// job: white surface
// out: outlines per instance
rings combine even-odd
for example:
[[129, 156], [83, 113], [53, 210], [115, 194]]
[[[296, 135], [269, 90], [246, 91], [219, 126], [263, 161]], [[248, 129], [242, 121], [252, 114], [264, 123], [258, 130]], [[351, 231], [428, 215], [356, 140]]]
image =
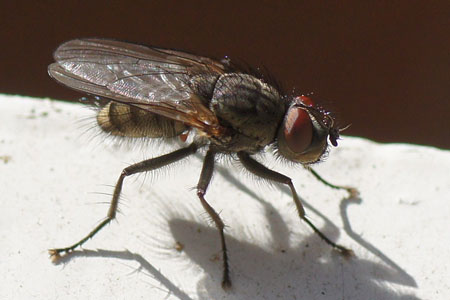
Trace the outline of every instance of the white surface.
[[[126, 179], [118, 219], [85, 244], [85, 251], [77, 251], [60, 265], [53, 265], [48, 258], [47, 248], [68, 245], [82, 237], [105, 216], [113, 186], [123, 168], [130, 163], [168, 151], [151, 145], [133, 150], [126, 146], [120, 147], [99, 137], [90, 139], [98, 132], [87, 130], [94, 125], [93, 112], [79, 105], [0, 95], [0, 285], [0, 299], [417, 299], [449, 299], [450, 219], [450, 151], [410, 145], [381, 145], [358, 138], [345, 137], [325, 162], [314, 168], [332, 183], [356, 186], [360, 190], [362, 202], [344, 200], [345, 192], [335, 191], [323, 185], [301, 168], [280, 165], [269, 159], [268, 165], [292, 177], [298, 191], [305, 202], [308, 215], [329, 237], [353, 249], [357, 257], [347, 261], [332, 251], [298, 219], [288, 189], [278, 186], [268, 187], [262, 182], [255, 181], [235, 166], [218, 167], [206, 198], [221, 214], [226, 223], [233, 287], [232, 292], [225, 292], [220, 288], [221, 273], [220, 246], [217, 232], [204, 213], [192, 187], [196, 186], [201, 166], [200, 157], [193, 157], [186, 162], [156, 173]], [[185, 246], [181, 253], [175, 249], [176, 240]]]

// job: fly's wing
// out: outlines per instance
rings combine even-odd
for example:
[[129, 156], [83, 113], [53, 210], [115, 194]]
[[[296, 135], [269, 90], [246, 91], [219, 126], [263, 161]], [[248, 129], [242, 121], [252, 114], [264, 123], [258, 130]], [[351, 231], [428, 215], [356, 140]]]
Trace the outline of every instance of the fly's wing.
[[178, 51], [147, 47], [113, 40], [95, 39], [79, 39], [65, 42], [55, 51], [54, 56], [56, 62], [48, 66], [49, 75], [59, 82], [74, 89], [91, 94], [112, 99], [118, 102], [135, 106], [184, 123], [197, 128], [210, 135], [219, 135], [222, 130], [216, 117], [208, 108], [203, 105], [199, 97], [193, 93], [188, 84], [190, 77], [201, 74], [223, 74], [226, 70], [224, 65], [214, 60]]

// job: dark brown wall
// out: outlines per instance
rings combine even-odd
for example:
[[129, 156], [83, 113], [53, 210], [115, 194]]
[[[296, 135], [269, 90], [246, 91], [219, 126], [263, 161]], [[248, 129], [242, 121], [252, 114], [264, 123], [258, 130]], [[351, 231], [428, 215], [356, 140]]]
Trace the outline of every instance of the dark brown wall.
[[331, 105], [343, 124], [352, 123], [346, 134], [364, 136], [378, 141], [418, 143], [450, 148], [450, 107], [450, 37], [450, 1], [373, 1], [370, 5], [363, 1], [311, 2], [306, 3], [283, 1], [243, 1], [162, 1], [155, 3], [148, 1], [94, 1], [90, 4], [73, 4], [69, 1], [53, 1], [52, 5], [45, 1], [1, 1], [0, 6], [0, 92], [72, 100], [80, 95], [58, 85], [47, 76], [46, 67], [52, 60], [51, 53], [61, 42], [78, 37], [106, 37], [186, 50], [196, 53], [220, 58], [226, 55], [256, 66], [265, 66], [290, 92], [294, 86], [299, 93], [315, 92], [316, 97]]

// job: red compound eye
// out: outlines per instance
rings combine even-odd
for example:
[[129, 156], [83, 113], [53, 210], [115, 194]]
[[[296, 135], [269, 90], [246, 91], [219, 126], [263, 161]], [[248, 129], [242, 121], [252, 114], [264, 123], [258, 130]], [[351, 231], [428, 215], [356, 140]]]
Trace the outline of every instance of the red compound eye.
[[[297, 107], [293, 107], [289, 109], [287, 116], [285, 120], [284, 129], [284, 137], [289, 150], [295, 153], [301, 153], [305, 151], [311, 144], [312, 139], [313, 135], [313, 126], [310, 118], [308, 114], [304, 109]], [[310, 97], [306, 97], [310, 101]], [[303, 103], [307, 106], [309, 104]]]
[[298, 97], [303, 104], [307, 106], [312, 106], [310, 107], [314, 106], [314, 102], [313, 101], [310, 97], [302, 95]]

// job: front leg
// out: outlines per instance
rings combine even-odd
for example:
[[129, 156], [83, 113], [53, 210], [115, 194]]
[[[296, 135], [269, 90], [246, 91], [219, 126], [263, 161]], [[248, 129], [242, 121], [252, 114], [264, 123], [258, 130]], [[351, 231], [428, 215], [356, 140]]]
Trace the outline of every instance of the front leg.
[[328, 186], [334, 189], [342, 190], [342, 189], [347, 191], [349, 194], [350, 198], [355, 198], [359, 196], [359, 192], [356, 188], [348, 186], [341, 186], [335, 185], [327, 181], [320, 176], [315, 170], [308, 166], [307, 165], [306, 169], [311, 172], [312, 175], [318, 180], [327, 186]]
[[291, 190], [294, 202], [296, 206], [300, 218], [310, 226], [316, 234], [318, 234], [325, 242], [345, 256], [352, 256], [353, 251], [335, 243], [323, 234], [310, 220], [306, 218], [304, 208], [292, 182], [291, 178], [279, 173], [269, 169], [254, 159], [250, 157], [249, 153], [243, 152], [238, 152], [237, 154], [240, 161], [247, 170], [256, 175], [262, 178], [272, 181], [288, 185]]

